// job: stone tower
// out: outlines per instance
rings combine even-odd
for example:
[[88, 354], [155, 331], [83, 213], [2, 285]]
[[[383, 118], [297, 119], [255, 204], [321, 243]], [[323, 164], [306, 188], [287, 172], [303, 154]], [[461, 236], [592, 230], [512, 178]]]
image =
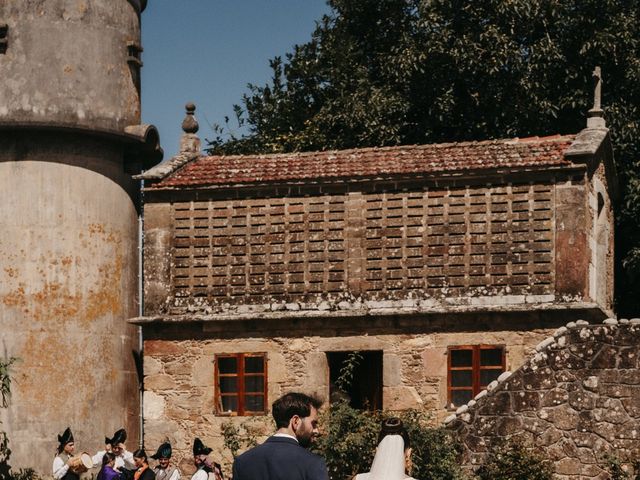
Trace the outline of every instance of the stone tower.
[[136, 363], [132, 352], [138, 350], [138, 330], [126, 323], [138, 310], [138, 188], [131, 176], [158, 162], [162, 156], [156, 128], [140, 124], [140, 17], [147, 0], [0, 0], [0, 207], [0, 358], [19, 357], [13, 369], [13, 394], [9, 409], [2, 409], [0, 430], [6, 431], [10, 441], [12, 467], [35, 467], [40, 473], [50, 474], [57, 434], [70, 425], [79, 450], [94, 452], [117, 428], [127, 427], [129, 448], [138, 446], [139, 401]]

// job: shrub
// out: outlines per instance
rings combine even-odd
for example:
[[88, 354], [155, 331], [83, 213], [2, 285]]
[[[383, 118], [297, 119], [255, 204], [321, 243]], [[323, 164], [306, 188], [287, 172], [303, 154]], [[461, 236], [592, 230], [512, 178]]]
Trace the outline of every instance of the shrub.
[[[381, 421], [385, 418], [393, 415], [392, 412], [373, 412], [354, 409], [345, 402], [339, 402], [332, 405], [322, 416], [321, 422], [324, 433], [313, 448], [326, 460], [331, 480], [343, 480], [356, 474], [369, 471], [375, 452]], [[448, 433], [441, 429], [430, 428], [427, 414], [414, 411], [402, 413], [401, 417], [410, 435], [413, 451], [413, 476], [420, 479], [451, 480], [462, 478], [459, 463], [459, 450], [456, 443]]]
[[640, 480], [640, 460], [630, 461], [625, 461], [616, 455], [606, 454], [603, 460], [603, 468], [608, 472], [611, 480]]
[[485, 462], [477, 471], [478, 478], [482, 480], [518, 480], [522, 479], [533, 480], [550, 480], [555, 478], [553, 472], [553, 467], [551, 462], [535, 450], [521, 443], [515, 442], [508, 442], [497, 446], [492, 449]]
[[423, 413], [415, 411], [408, 411], [400, 416], [407, 429], [411, 440], [413, 465], [412, 476], [418, 479], [455, 480], [463, 478], [460, 466], [461, 446], [450, 432], [442, 428], [432, 428], [429, 424], [429, 418]]
[[256, 446], [258, 442], [258, 438], [264, 434], [264, 426], [258, 417], [251, 417], [237, 425], [231, 420], [224, 422], [221, 426], [224, 447], [228, 449], [234, 459], [243, 451], [249, 448]]
[[321, 422], [323, 434], [314, 445], [314, 449], [326, 460], [329, 471], [329, 475], [332, 480], [342, 480], [349, 478], [358, 473], [368, 471], [373, 459], [381, 417], [377, 412], [372, 412], [357, 410], [349, 406], [347, 402], [336, 402], [322, 415]]
[[40, 480], [40, 478], [34, 470], [30, 468], [25, 469], [20, 469], [16, 472], [17, 471], [11, 471], [6, 480]]
[[[31, 468], [23, 469], [16, 471], [12, 470], [9, 461], [11, 454], [11, 450], [9, 447], [9, 439], [4, 431], [0, 431], [0, 480], [38, 480], [39, 478], [35, 471]], [[7, 408], [11, 395], [11, 369], [13, 364], [19, 359], [12, 357], [6, 360], [0, 360], [0, 408]]]

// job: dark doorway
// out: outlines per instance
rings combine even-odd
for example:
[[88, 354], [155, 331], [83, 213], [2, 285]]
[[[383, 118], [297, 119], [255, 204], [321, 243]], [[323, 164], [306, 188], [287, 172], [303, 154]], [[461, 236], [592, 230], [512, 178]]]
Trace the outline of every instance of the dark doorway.
[[352, 407], [357, 409], [378, 410], [382, 409], [382, 365], [383, 351], [347, 351], [345, 352], [327, 352], [330, 375], [330, 399], [332, 403], [341, 400], [347, 400]]

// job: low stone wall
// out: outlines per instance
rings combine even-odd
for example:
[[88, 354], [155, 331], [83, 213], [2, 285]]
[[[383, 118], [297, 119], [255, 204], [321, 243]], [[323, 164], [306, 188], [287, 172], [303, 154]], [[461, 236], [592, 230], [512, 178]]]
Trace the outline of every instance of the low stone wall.
[[512, 374], [506, 372], [486, 390], [445, 420], [448, 427], [457, 431], [464, 445], [464, 462], [470, 469], [481, 463], [490, 447], [506, 438], [521, 439], [538, 447], [554, 462], [557, 476], [564, 479], [591, 478], [609, 478], [599, 465], [606, 454], [612, 454], [622, 459], [638, 459], [640, 452], [640, 319], [624, 320], [607, 319], [604, 324], [590, 325], [582, 321], [572, 322], [560, 328], [536, 347], [536, 353], [521, 367]]

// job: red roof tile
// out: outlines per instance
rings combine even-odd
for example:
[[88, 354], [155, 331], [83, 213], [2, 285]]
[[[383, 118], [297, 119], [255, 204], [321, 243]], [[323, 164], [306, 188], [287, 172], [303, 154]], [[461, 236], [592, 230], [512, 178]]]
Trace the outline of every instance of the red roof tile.
[[572, 163], [564, 158], [564, 153], [574, 140], [574, 135], [556, 136], [549, 137], [532, 137], [524, 139], [492, 140], [488, 141], [355, 149], [349, 150], [294, 153], [265, 155], [203, 156], [184, 165], [155, 184], [151, 188], [173, 188], [244, 184], [329, 179], [347, 179], [398, 176], [421, 174], [456, 172], [467, 170], [559, 166], [568, 166]]

